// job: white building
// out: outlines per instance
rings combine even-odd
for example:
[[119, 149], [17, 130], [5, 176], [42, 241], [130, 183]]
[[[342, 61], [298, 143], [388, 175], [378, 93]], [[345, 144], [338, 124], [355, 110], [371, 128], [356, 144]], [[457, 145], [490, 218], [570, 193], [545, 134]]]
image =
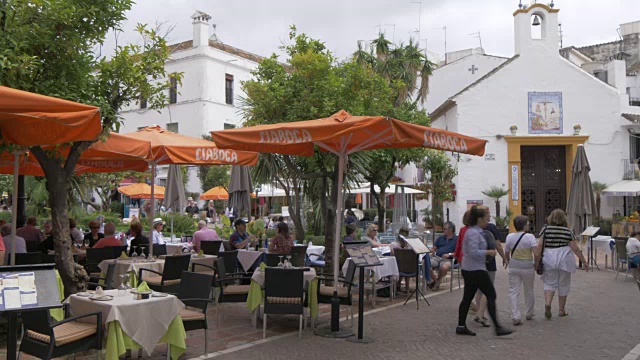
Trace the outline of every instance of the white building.
[[[592, 180], [612, 184], [622, 181], [630, 154], [629, 130], [636, 126], [627, 119], [640, 115], [640, 107], [630, 106], [624, 62], [614, 60], [607, 65], [608, 75], [606, 83], [559, 55], [558, 10], [542, 4], [534, 4], [524, 9], [514, 11], [515, 55], [508, 59], [479, 54], [470, 54], [435, 70], [427, 107], [433, 126], [488, 140], [485, 157], [463, 156], [451, 159], [459, 169], [455, 181], [457, 192], [456, 202], [444, 204], [450, 211], [450, 218], [459, 225], [468, 205], [481, 201], [494, 210], [494, 201], [481, 193], [492, 186], [501, 186], [510, 191], [502, 200], [502, 215], [505, 206], [509, 206], [515, 215], [527, 214], [538, 229], [548, 214], [555, 208], [565, 208], [570, 187], [572, 162], [578, 145], [584, 144], [590, 162]], [[610, 216], [616, 203], [603, 201], [603, 216]], [[573, 132], [576, 125], [582, 127], [578, 135]]]
[[[167, 73], [183, 73], [182, 85], [173, 87], [168, 93], [169, 103], [159, 114], [156, 110], [146, 109], [146, 104], [142, 101], [120, 112], [125, 120], [121, 132], [131, 132], [143, 127], [156, 124], [175, 132], [190, 136], [199, 137], [206, 135], [211, 131], [237, 127], [241, 125], [242, 119], [238, 106], [239, 98], [245, 97], [239, 83], [251, 79], [251, 71], [256, 69], [262, 57], [233, 47], [223, 43], [214, 35], [210, 36], [210, 16], [197, 10], [192, 16], [193, 30], [193, 38], [170, 46], [172, 50], [171, 58], [166, 63]], [[203, 192], [195, 168], [190, 171], [187, 192]], [[160, 184], [166, 177], [166, 170], [160, 169], [158, 179]]]

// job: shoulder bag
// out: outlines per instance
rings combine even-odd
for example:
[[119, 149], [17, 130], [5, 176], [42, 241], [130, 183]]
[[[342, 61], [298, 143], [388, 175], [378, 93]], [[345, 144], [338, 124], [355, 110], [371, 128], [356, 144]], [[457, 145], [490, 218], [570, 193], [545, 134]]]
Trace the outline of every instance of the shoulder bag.
[[542, 236], [542, 248], [540, 256], [540, 259], [536, 267], [536, 273], [541, 276], [544, 272], [544, 268], [543, 259], [546, 242], [546, 229], [543, 229]]
[[511, 258], [513, 258], [513, 254], [514, 254], [517, 247], [522, 239], [526, 233], [524, 231], [514, 246], [510, 251], [511, 255]]

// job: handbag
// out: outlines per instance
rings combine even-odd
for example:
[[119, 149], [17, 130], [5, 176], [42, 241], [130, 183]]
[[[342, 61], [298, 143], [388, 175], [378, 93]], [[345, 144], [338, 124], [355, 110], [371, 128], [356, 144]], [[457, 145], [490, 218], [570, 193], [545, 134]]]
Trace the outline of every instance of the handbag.
[[514, 254], [517, 247], [522, 239], [526, 233], [524, 231], [514, 246], [509, 253]]
[[544, 253], [546, 241], [546, 229], [543, 229], [542, 244], [542, 248], [541, 252], [540, 259], [536, 267], [536, 273], [539, 275], [543, 275], [544, 271], [544, 267], [543, 260]]

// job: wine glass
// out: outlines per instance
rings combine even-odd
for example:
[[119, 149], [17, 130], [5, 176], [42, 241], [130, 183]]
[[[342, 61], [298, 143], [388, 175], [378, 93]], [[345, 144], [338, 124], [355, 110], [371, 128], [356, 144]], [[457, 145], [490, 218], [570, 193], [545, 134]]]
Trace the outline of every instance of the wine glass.
[[292, 267], [291, 260], [291, 256], [289, 255], [286, 256], [286, 262], [290, 265], [288, 266], [289, 268]]
[[123, 282], [125, 283], [125, 287], [127, 290], [132, 288], [130, 282], [129, 284], [130, 275], [127, 273], [125, 273]]
[[131, 253], [132, 258], [137, 258], [138, 256], [138, 254], [135, 249], [132, 254]]
[[128, 277], [128, 275], [126, 274], [121, 274], [120, 276], [119, 274], [120, 281], [121, 283], [118, 288], [118, 293], [117, 293], [119, 297], [124, 296], [126, 295], [127, 291], [126, 281]]
[[277, 266], [280, 267], [284, 267], [283, 258], [283, 256], [279, 256], [279, 262]]

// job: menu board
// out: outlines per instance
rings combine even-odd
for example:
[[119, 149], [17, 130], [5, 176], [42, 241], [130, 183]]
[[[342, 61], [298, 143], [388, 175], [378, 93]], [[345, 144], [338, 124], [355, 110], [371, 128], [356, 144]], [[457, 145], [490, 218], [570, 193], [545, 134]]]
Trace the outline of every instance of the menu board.
[[426, 245], [422, 243], [420, 239], [416, 238], [406, 238], [401, 235], [399, 235], [403, 240], [407, 242], [417, 255], [418, 254], [429, 253], [430, 251]]
[[4, 274], [0, 275], [0, 309], [15, 309], [36, 306], [38, 305], [37, 292], [34, 272], [26, 272], [20, 273]]
[[373, 266], [382, 265], [382, 264], [377, 256], [373, 251], [369, 243], [367, 242], [363, 242], [361, 243], [345, 243], [344, 246], [350, 257], [354, 262], [356, 266]]

